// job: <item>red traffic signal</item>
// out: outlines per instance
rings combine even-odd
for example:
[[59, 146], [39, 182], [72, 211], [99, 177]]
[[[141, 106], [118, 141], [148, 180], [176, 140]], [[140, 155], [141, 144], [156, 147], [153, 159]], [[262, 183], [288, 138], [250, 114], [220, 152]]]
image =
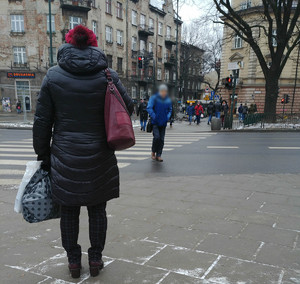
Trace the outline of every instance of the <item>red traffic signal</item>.
[[234, 86], [231, 85], [233, 85], [233, 81], [231, 75], [229, 78], [228, 76], [225, 80], [225, 88], [230, 89]]
[[281, 104], [284, 104], [285, 103], [285, 99], [283, 97], [281, 100]]
[[143, 57], [139, 56], [141, 57], [138, 57], [138, 68], [141, 69], [143, 68]]

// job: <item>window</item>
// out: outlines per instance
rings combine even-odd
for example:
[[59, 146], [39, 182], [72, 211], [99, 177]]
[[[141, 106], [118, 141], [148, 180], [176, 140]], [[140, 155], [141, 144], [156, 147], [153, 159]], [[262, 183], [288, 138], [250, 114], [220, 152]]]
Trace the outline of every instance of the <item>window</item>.
[[131, 47], [132, 51], [137, 51], [137, 37], [133, 36], [132, 39], [132, 43]]
[[113, 63], [112, 55], [107, 55], [108, 67], [110, 68], [114, 68], [112, 67]]
[[140, 98], [143, 98], [144, 94], [144, 87], [140, 87]]
[[273, 47], [276, 47], [277, 45], [277, 30], [273, 30], [272, 33], [272, 43]]
[[22, 15], [11, 15], [11, 31], [14, 32], [24, 32], [24, 16]]
[[174, 37], [177, 38], [177, 29], [175, 27], [174, 32]]
[[140, 51], [144, 51], [146, 48], [146, 42], [144, 40], [140, 40]]
[[137, 73], [137, 63], [136, 62], [132, 62], [132, 74], [134, 77]]
[[[51, 25], [52, 33], [55, 32], [55, 16], [53, 15], [51, 15]], [[50, 28], [49, 17], [49, 13], [47, 16], [47, 32], [50, 32]]]
[[140, 16], [140, 26], [143, 28], [145, 28], [146, 20], [146, 16], [142, 14]]
[[247, 9], [251, 7], [251, 0], [249, 0], [242, 2], [240, 5], [240, 9], [243, 10]]
[[162, 35], [163, 31], [163, 25], [160, 21], [158, 24], [158, 35]]
[[117, 17], [121, 19], [123, 19], [123, 8], [122, 3], [118, 2], [117, 3]]
[[[57, 64], [57, 58], [56, 47], [52, 47], [53, 59], [53, 63], [56, 64]], [[50, 50], [51, 50], [49, 46], [48, 48], [48, 52], [49, 60], [49, 65], [50, 63]]]
[[118, 57], [117, 60], [117, 71], [118, 73], [122, 73], [123, 71], [123, 58]]
[[70, 22], [70, 26], [69, 24], [70, 29], [72, 29], [81, 24], [82, 22], [82, 18], [80, 17], [70, 16], [69, 20]]
[[112, 0], [106, 0], [106, 13], [111, 14], [112, 14]]
[[151, 18], [149, 18], [149, 27], [150, 29], [154, 29], [154, 20]]
[[134, 99], [138, 98], [137, 97], [137, 87], [136, 86], [132, 86], [131, 91], [131, 97]]
[[157, 56], [158, 58], [162, 58], [162, 46], [158, 45], [157, 48]]
[[121, 46], [123, 46], [123, 31], [117, 30], [117, 44]]
[[95, 32], [93, 33], [97, 35], [97, 21], [94, 21], [93, 19], [92, 24], [92, 31]]
[[170, 38], [171, 36], [171, 27], [169, 26], [167, 26], [166, 34], [167, 38]]
[[237, 69], [234, 69], [236, 70], [232, 70], [233, 76], [233, 77], [238, 78], [239, 78], [239, 71], [241, 70]]
[[138, 26], [137, 25], [137, 12], [133, 10], [132, 11], [132, 25]]
[[236, 34], [234, 38], [234, 48], [242, 48], [242, 40], [240, 36]]
[[23, 64], [27, 63], [25, 47], [13, 47], [14, 63], [19, 64]]
[[157, 68], [157, 80], [161, 80], [162, 79], [161, 75], [162, 76], [161, 68]]
[[170, 72], [167, 68], [165, 71], [165, 81], [168, 82], [170, 78]]
[[148, 48], [149, 53], [152, 53], [153, 51], [153, 43], [149, 42], [149, 50]]
[[111, 43], [113, 42], [112, 33], [112, 27], [106, 26], [106, 42]]
[[148, 70], [148, 74], [151, 79], [153, 76], [153, 67], [151, 66], [149, 66]]

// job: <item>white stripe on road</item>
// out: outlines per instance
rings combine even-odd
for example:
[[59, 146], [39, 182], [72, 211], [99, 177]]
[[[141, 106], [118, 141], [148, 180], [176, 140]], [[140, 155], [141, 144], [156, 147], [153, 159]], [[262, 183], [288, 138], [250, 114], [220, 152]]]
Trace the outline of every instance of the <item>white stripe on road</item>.
[[13, 147], [16, 148], [32, 148], [33, 150], [33, 146], [31, 145], [25, 145], [27, 144], [22, 145], [18, 144], [19, 145], [13, 144], [0, 144], [0, 149], [3, 148]]
[[[149, 147], [143, 148], [134, 147], [127, 150], [123, 150], [126, 151], [145, 151], [149, 150]], [[166, 148], [168, 147], [162, 149], [165, 151], [171, 151], [175, 149], [173, 148]]]
[[121, 168], [123, 168], [128, 166], [132, 163], [118, 163], [118, 167]]
[[5, 151], [1, 151], [0, 149], [0, 153], [7, 152], [21, 152], [19, 151], [26, 152], [33, 152], [33, 149], [25, 149], [25, 148], [21, 150], [22, 149], [10, 148], [6, 148]]
[[208, 149], [237, 149], [240, 147], [236, 146], [207, 146]]
[[[10, 158], [13, 157], [20, 157], [18, 158], [25, 157], [35, 157], [36, 159], [37, 155], [33, 154], [35, 153], [29, 154], [21, 154], [23, 153], [17, 154], [6, 153], [4, 154], [0, 153], [0, 157]], [[2, 159], [1, 161], [0, 159], [0, 165], [1, 163]]]
[[[143, 147], [152, 146], [152, 141], [150, 141], [148, 142], [138, 143], [133, 146], [132, 149], [136, 149], [140, 147]], [[179, 148], [177, 147], [181, 147], [184, 145], [177, 145], [173, 144], [165, 143], [165, 147], [170, 147], [175, 148], [173, 147]]]
[[300, 150], [300, 147], [268, 147], [269, 149], [274, 150]]
[[19, 175], [23, 176], [25, 172], [25, 170], [21, 170], [5, 169], [0, 169], [0, 175]]
[[20, 178], [14, 179], [0, 179], [0, 185], [16, 185], [20, 183], [21, 181], [21, 176]]
[[139, 151], [141, 152], [127, 151], [116, 152], [117, 157], [119, 155], [133, 155], [138, 156], [136, 155], [143, 156], [150, 156], [151, 152], [150, 150], [146, 152]]
[[[132, 160], [139, 161], [148, 159], [148, 157], [130, 157], [127, 156], [123, 157], [117, 157], [117, 160]], [[149, 156], [150, 158], [150, 155]]]
[[[25, 164], [29, 161], [27, 160], [0, 160], [0, 165], [10, 165], [8, 166], [15, 165], [27, 165]], [[35, 158], [31, 159], [33, 161], [34, 159]], [[1, 168], [0, 170], [1, 172]]]
[[[152, 145], [152, 139], [148, 141], [135, 141], [138, 143], [135, 145], [142, 144], [148, 144]], [[191, 144], [194, 142], [177, 142], [180, 144], [185, 145]], [[168, 144], [168, 146], [173, 147], [175, 147], [171, 144], [169, 145], [167, 141], [165, 141], [165, 145]], [[171, 143], [178, 143], [174, 141], [173, 141], [168, 142]]]

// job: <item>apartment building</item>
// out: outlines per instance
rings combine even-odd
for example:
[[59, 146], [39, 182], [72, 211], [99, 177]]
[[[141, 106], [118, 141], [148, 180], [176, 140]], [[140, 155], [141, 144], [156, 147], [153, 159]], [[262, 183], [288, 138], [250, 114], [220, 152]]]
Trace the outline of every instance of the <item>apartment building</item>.
[[[262, 70], [255, 54], [248, 44], [244, 41], [228, 27], [224, 26], [224, 37], [222, 50], [221, 69], [221, 78], [226, 78], [231, 74], [237, 77], [236, 99], [234, 103], [236, 107], [241, 103], [256, 104], [259, 112], [264, 112], [265, 94], [265, 81]], [[290, 55], [281, 75], [279, 82], [280, 89], [277, 104], [277, 112], [282, 113], [283, 107], [281, 100], [284, 95], [289, 93], [291, 99], [295, 88], [295, 98], [293, 112], [300, 113], [300, 63], [297, 59], [298, 47]], [[253, 24], [257, 21], [258, 26], [261, 25], [260, 20], [263, 13], [263, 9], [261, 0], [233, 0], [231, 5], [234, 9], [239, 11], [242, 17]], [[258, 43], [270, 67], [272, 65], [270, 51], [263, 32], [259, 33], [259, 29], [256, 30], [254, 36], [258, 38]], [[222, 97], [231, 102], [231, 95], [232, 91], [226, 90], [224, 87], [221, 91]], [[289, 112], [291, 108], [291, 100], [290, 98], [290, 103], [285, 106], [285, 110]], [[277, 43], [275, 37], [272, 45], [276, 48]], [[298, 75], [296, 79], [297, 65], [298, 67]], [[297, 5], [297, 1], [292, 5]], [[277, 32], [274, 29], [274, 34]]]
[[202, 97], [203, 91], [203, 58], [204, 50], [194, 45], [187, 43], [181, 43], [181, 47], [180, 54], [181, 52], [180, 75], [180, 97], [182, 98], [182, 102], [185, 102], [189, 100], [200, 100], [204, 98]]
[[[82, 24], [93, 30], [97, 37], [99, 46], [107, 55], [109, 66], [117, 71], [129, 93], [135, 100], [152, 94], [156, 84], [167, 81], [173, 94], [175, 93], [176, 55], [176, 30], [178, 26], [179, 43], [181, 36], [181, 20], [177, 18], [173, 8], [172, 0], [159, 1], [151, 0], [140, 1], [136, 0], [51, 0], [51, 20], [49, 16], [48, 0], [5, 0], [0, 2], [0, 33], [1, 37], [0, 48], [0, 99], [10, 103], [12, 110], [18, 99], [25, 104], [22, 108], [28, 111], [34, 111], [37, 97], [42, 80], [50, 66], [50, 24], [52, 29], [52, 48], [54, 63], [56, 65], [56, 56], [59, 46], [65, 42], [65, 34], [77, 25]], [[138, 63], [139, 56], [143, 61], [143, 68], [139, 68]]]

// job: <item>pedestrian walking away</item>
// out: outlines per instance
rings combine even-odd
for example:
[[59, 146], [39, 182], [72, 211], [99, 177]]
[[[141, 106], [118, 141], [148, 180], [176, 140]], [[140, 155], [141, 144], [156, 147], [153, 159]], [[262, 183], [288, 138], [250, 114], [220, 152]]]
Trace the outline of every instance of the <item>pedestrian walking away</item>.
[[222, 105], [221, 105], [220, 101], [217, 101], [215, 104], [215, 116], [216, 118], [220, 118], [221, 114]]
[[168, 95], [168, 88], [165, 84], [159, 85], [158, 93], [152, 95], [149, 101], [148, 105], [147, 110], [150, 116], [151, 122], [153, 126], [153, 133], [152, 152], [151, 156], [153, 161], [154, 160], [158, 161], [163, 163], [163, 159], [161, 157], [163, 151], [165, 135], [166, 127], [172, 113], [172, 104], [171, 100]]
[[243, 118], [243, 122], [245, 118], [248, 113], [248, 109], [249, 110], [247, 105], [246, 103], [243, 107], [243, 112], [242, 114]]
[[188, 115], [189, 125], [191, 125], [195, 111], [195, 109], [192, 102], [191, 104], [190, 102], [190, 104], [187, 109], [186, 114]]
[[211, 121], [213, 115], [214, 109], [214, 107], [213, 102], [210, 102], [207, 107], [207, 113], [209, 117], [208, 120], [208, 124], [207, 122], [208, 126]]
[[137, 110], [137, 116], [141, 117], [140, 118], [141, 131], [145, 131], [146, 130], [146, 126], [148, 118], [147, 105], [147, 104], [144, 99], [141, 99], [140, 105], [139, 106]]
[[[97, 276], [103, 267], [102, 254], [105, 244], [107, 225], [106, 210], [106, 203], [111, 199], [119, 197], [119, 172], [114, 151], [109, 148], [107, 144], [104, 119], [104, 109], [107, 80], [104, 70], [109, 66], [104, 52], [98, 48], [95, 34], [85, 27], [78, 25], [65, 36], [67, 44], [63, 44], [58, 51], [58, 65], [49, 69], [43, 81], [38, 99], [33, 130], [33, 144], [38, 160], [42, 160], [42, 167], [50, 172], [53, 200], [61, 206], [61, 221], [60, 225], [62, 244], [67, 253], [69, 267], [72, 277], [76, 278], [80, 277], [81, 265], [81, 248], [78, 242], [80, 206], [87, 206], [89, 218], [89, 231], [91, 246], [88, 251], [88, 256], [91, 276]], [[134, 105], [114, 70], [110, 70], [113, 81], [121, 95], [130, 114], [134, 111]]]
[[244, 107], [243, 109], [243, 104], [240, 104], [239, 109], [238, 107], [239, 118], [239, 122], [243, 122], [243, 111]]
[[203, 108], [200, 101], [198, 101], [196, 106], [195, 107], [195, 111], [197, 123], [198, 126], [200, 124], [201, 114], [203, 114], [204, 110], [203, 112]]

